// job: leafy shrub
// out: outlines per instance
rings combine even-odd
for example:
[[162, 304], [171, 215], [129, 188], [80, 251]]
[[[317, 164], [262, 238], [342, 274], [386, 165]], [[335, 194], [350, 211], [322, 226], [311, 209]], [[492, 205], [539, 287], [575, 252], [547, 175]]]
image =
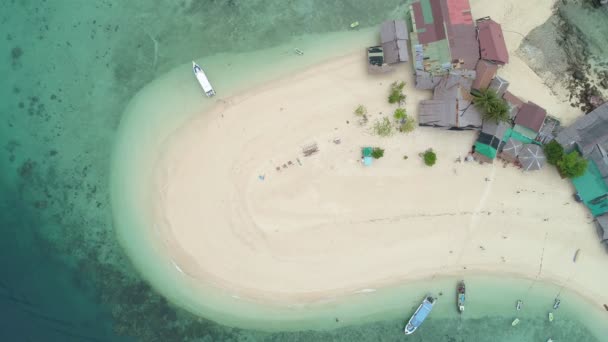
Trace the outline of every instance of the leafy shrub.
[[435, 152], [431, 149], [428, 150], [423, 153], [423, 155], [424, 163], [428, 166], [433, 166], [436, 162], [437, 157], [436, 156]]
[[552, 141], [545, 145], [544, 146], [544, 152], [547, 158], [547, 162], [550, 164], [555, 165], [561, 160], [564, 155], [564, 150], [562, 146], [554, 140], [552, 140]]
[[391, 84], [391, 88], [390, 93], [388, 98], [388, 102], [392, 104], [399, 103], [405, 100], [406, 96], [402, 93], [403, 89], [405, 86], [405, 82], [399, 82], [401, 83], [394, 82]]
[[393, 134], [393, 128], [391, 123], [389, 119], [385, 117], [381, 120], [377, 120], [374, 124], [374, 133], [382, 137], [387, 137]]
[[399, 122], [405, 119], [406, 117], [406, 110], [403, 108], [397, 108], [394, 113], [394, 119], [398, 121]]
[[413, 132], [416, 126], [416, 122], [413, 118], [408, 116], [405, 120], [400, 126], [399, 130], [402, 132], [407, 133]]
[[588, 161], [579, 155], [577, 151], [574, 151], [564, 155], [557, 163], [557, 167], [559, 171], [564, 177], [571, 178], [575, 178], [583, 175], [586, 170], [588, 165]]
[[361, 105], [360, 105], [355, 109], [354, 114], [359, 117], [363, 117], [366, 116], [367, 112], [367, 108], [365, 106]]
[[379, 159], [383, 157], [384, 153], [384, 149], [378, 148], [373, 148], [373, 149], [371, 154], [374, 159]]

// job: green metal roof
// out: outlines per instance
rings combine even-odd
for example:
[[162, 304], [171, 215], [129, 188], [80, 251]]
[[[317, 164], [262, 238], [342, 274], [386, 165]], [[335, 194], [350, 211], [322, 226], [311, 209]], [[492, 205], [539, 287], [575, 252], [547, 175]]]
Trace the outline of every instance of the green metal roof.
[[593, 216], [598, 216], [607, 212], [608, 212], [608, 186], [603, 179], [597, 166], [593, 160], [589, 160], [587, 171], [582, 176], [572, 179], [572, 182], [582, 200], [589, 209]]
[[495, 158], [497, 153], [496, 149], [488, 145], [479, 142], [475, 142], [474, 147], [475, 145], [475, 152], [479, 153], [491, 159]]
[[421, 0], [420, 2], [423, 16], [425, 25], [426, 24], [432, 24], [434, 21], [431, 4], [430, 5], [430, 0]]
[[373, 151], [372, 147], [363, 147], [362, 150], [363, 157], [371, 157], [372, 155], [372, 151]]

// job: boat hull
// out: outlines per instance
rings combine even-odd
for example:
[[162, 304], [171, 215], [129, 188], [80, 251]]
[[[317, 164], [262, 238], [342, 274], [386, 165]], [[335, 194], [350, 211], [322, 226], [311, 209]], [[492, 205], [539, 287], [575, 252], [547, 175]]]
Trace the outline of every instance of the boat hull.
[[413, 334], [416, 330], [424, 321], [430, 313], [436, 301], [433, 297], [429, 295], [429, 296], [425, 297], [423, 301], [412, 316], [408, 322], [404, 329], [404, 334], [408, 335]]

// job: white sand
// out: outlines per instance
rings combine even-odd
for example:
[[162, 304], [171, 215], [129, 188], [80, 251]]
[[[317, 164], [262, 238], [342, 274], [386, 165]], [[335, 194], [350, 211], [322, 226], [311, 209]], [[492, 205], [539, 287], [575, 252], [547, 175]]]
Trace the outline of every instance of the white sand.
[[[374, 77], [366, 73], [364, 53], [339, 58], [233, 97], [184, 125], [167, 141], [157, 166], [155, 209], [157, 226], [167, 254], [184, 273], [203, 284], [212, 284], [236, 296], [284, 304], [314, 301], [366, 288], [376, 288], [431, 276], [486, 273], [509, 274], [554, 281], [600, 302], [608, 302], [606, 291], [608, 255], [601, 249], [587, 210], [572, 201], [572, 186], [550, 167], [540, 172], [525, 174], [510, 166], [455, 163], [455, 159], [466, 154], [475, 139], [475, 133], [419, 128], [412, 134], [381, 138], [369, 134], [372, 123], [396, 109], [386, 102], [390, 82], [407, 79], [407, 112], [417, 116], [417, 102], [432, 94], [413, 89], [410, 65], [402, 65], [396, 73]], [[513, 0], [506, 2], [472, 1], [475, 17], [490, 15], [499, 21], [508, 21], [524, 34], [547, 18], [552, 1]], [[577, 114], [552, 94], [523, 62], [511, 54], [512, 63], [500, 72], [510, 80], [513, 93], [547, 107], [552, 114], [567, 119]], [[383, 146], [386, 156], [367, 168], [359, 163], [361, 146]], [[359, 103], [368, 106], [371, 123], [361, 128], [352, 112]], [[430, 147], [438, 152], [438, 164], [431, 168], [425, 166], [417, 154]], [[321, 151], [312, 157], [302, 157], [301, 148], [315, 141]], [[582, 251], [578, 263], [572, 263], [572, 255], [579, 247]], [[508, 40], [511, 52], [517, 47], [517, 40]], [[275, 167], [291, 161], [291, 165], [276, 172]], [[341, 138], [341, 145], [333, 144], [332, 139]]]

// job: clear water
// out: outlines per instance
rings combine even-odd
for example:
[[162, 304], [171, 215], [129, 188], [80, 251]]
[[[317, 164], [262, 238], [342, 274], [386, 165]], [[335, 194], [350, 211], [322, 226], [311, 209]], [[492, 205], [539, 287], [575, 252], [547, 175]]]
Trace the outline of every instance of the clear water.
[[[379, 300], [384, 309], [360, 321], [335, 323], [349, 326], [335, 329], [328, 323], [321, 324], [322, 330], [268, 333], [227, 327], [195, 317], [168, 303], [143, 282], [117, 241], [110, 204], [110, 162], [122, 115], [129, 100], [148, 82], [194, 57], [208, 58], [229, 68], [251, 68], [271, 60], [279, 62], [292, 57], [288, 46], [300, 46], [315, 53], [299, 65], [285, 63], [283, 68], [295, 68], [320, 58], [335, 45], [349, 47], [331, 38], [357, 19], [362, 25], [361, 37], [369, 37], [365, 31], [388, 17], [400, 17], [405, 7], [403, 1], [319, 1], [245, 0], [67, 1], [2, 0], [0, 4], [0, 100], [0, 194], [0, 270], [0, 341], [182, 341], [187, 339], [202, 341], [379, 341], [402, 340], [403, 303], [387, 303], [398, 298], [390, 293], [370, 300]], [[530, 315], [517, 329], [509, 329], [513, 314], [502, 310], [507, 304], [485, 300], [492, 305], [479, 310], [484, 316], [457, 318], [448, 305], [441, 307], [409, 341], [545, 341], [549, 334], [557, 340], [596, 341], [599, 333], [593, 330], [602, 317], [583, 314], [586, 303], [563, 307], [564, 319], [557, 319], [552, 326], [547, 324], [543, 306], [549, 299], [542, 293], [530, 293]], [[269, 49], [274, 55], [251, 60], [238, 53]], [[417, 293], [411, 293], [406, 306], [414, 307]], [[311, 42], [327, 36], [325, 43], [316, 45]], [[226, 80], [228, 88], [239, 79]], [[478, 279], [480, 286], [490, 280]], [[573, 295], [571, 303], [581, 301]]]

